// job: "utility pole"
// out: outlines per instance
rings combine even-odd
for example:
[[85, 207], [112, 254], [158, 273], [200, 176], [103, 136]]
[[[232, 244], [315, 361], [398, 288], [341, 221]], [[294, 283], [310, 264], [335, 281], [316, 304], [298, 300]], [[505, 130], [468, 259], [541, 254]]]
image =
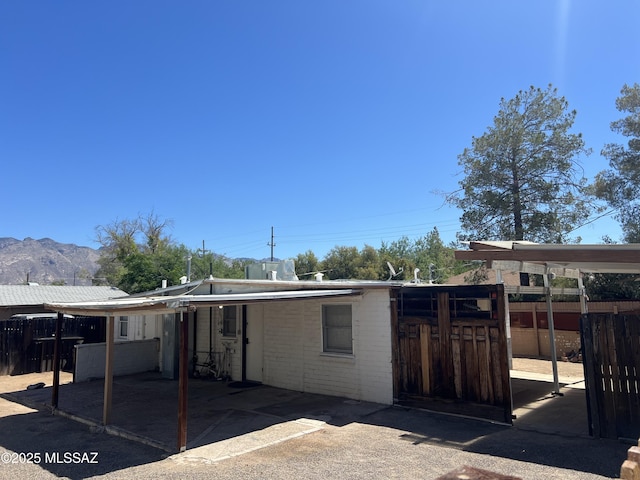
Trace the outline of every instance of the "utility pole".
[[[201, 248], [202, 253], [202, 257], [203, 259], [208, 251], [208, 250], [205, 249], [205, 240], [203, 240], [202, 243], [202, 250]], [[200, 251], [200, 249], [197, 250]]]
[[273, 250], [276, 245], [274, 241], [274, 228], [272, 225], [271, 230], [271, 239], [269, 243], [266, 245], [270, 246], [271, 250], [271, 253], [270, 258], [273, 263], [274, 259], [274, 250]]

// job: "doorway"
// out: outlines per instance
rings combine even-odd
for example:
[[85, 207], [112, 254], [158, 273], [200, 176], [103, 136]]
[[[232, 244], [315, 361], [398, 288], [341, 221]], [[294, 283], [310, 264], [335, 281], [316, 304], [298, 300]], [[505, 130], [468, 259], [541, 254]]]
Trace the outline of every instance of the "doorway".
[[263, 383], [263, 353], [264, 331], [264, 306], [261, 304], [251, 304], [246, 306], [245, 326], [246, 324], [245, 344], [244, 346], [246, 354], [246, 380]]

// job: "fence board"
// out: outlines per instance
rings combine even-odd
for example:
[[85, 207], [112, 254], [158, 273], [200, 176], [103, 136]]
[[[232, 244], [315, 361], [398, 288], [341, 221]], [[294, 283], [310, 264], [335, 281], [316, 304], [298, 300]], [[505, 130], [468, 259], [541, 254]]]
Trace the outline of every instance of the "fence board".
[[595, 437], [637, 439], [640, 435], [640, 391], [638, 373], [640, 369], [640, 315], [588, 314], [581, 317], [581, 329], [583, 352], [583, 359], [586, 374], [587, 402], [590, 424], [590, 433]]
[[398, 314], [398, 343], [396, 347], [399, 356], [398, 367], [393, 373], [401, 377], [394, 382], [400, 389], [397, 396], [398, 403], [445, 412], [474, 416], [511, 423], [511, 399], [505, 324], [504, 293], [500, 286], [479, 286], [475, 288], [435, 287], [408, 287], [401, 290]]
[[[0, 321], [0, 375], [13, 375], [52, 370], [53, 362], [53, 342], [47, 340], [53, 338], [55, 331], [56, 318], [12, 318]], [[104, 319], [100, 317], [72, 317], [63, 320], [62, 338], [69, 337], [81, 337], [84, 343], [105, 342], [105, 332]], [[71, 368], [73, 364], [73, 347], [75, 341], [63, 342], [62, 359], [67, 368]]]

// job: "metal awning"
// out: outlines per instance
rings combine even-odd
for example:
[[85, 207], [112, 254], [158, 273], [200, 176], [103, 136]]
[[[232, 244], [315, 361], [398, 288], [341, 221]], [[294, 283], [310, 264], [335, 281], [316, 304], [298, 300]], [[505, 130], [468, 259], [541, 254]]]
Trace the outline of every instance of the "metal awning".
[[[541, 274], [544, 281], [544, 287], [516, 287], [517, 293], [544, 293], [546, 298], [551, 356], [554, 381], [554, 394], [559, 393], [559, 389], [552, 303], [551, 297], [555, 290], [550, 286], [549, 275], [554, 274], [577, 279], [578, 288], [568, 293], [579, 294], [582, 313], [588, 312], [581, 272], [606, 273], [640, 274], [640, 244], [570, 244], [539, 244], [523, 241], [478, 241], [469, 243], [469, 251], [458, 250], [453, 253], [458, 260], [483, 260], [487, 267], [497, 271], [506, 270]], [[509, 310], [507, 301], [507, 316]]]
[[461, 260], [483, 260], [487, 262], [487, 268], [493, 268], [493, 262], [525, 262], [531, 264], [540, 264], [550, 268], [560, 268], [591, 273], [620, 273], [635, 274], [640, 273], [640, 244], [539, 244], [528, 242], [513, 241], [503, 242], [475, 241], [469, 243], [469, 250], [456, 250], [455, 258]]
[[117, 298], [109, 300], [86, 302], [56, 303], [44, 304], [49, 309], [67, 314], [84, 315], [91, 314], [95, 316], [133, 315], [172, 313], [176, 311], [194, 309], [198, 307], [247, 304], [271, 301], [286, 301], [316, 298], [328, 298], [361, 295], [362, 289], [317, 289], [313, 290], [297, 290], [226, 294], [155, 296]]

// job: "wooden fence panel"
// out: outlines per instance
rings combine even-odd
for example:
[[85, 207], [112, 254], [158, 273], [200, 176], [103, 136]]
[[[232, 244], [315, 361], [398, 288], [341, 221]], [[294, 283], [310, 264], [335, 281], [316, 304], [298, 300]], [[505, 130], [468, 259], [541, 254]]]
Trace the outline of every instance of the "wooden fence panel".
[[581, 337], [587, 396], [590, 434], [596, 437], [632, 439], [635, 443], [640, 435], [640, 315], [586, 314], [581, 317]]
[[486, 418], [511, 424], [511, 398], [504, 307], [504, 293], [501, 286], [456, 287], [446, 286], [408, 287], [401, 289], [397, 319], [398, 361], [394, 369], [394, 375], [401, 377], [393, 383], [400, 390], [394, 393], [398, 403], [446, 412]]
[[[51, 371], [53, 366], [53, 341], [56, 318], [12, 318], [0, 321], [0, 375], [13, 375], [45, 371]], [[63, 368], [71, 369], [73, 365], [73, 347], [80, 337], [84, 343], [96, 343], [105, 341], [105, 323], [103, 317], [75, 317], [64, 319], [62, 334], [63, 339], [61, 357]], [[68, 342], [63, 340], [69, 338]]]

